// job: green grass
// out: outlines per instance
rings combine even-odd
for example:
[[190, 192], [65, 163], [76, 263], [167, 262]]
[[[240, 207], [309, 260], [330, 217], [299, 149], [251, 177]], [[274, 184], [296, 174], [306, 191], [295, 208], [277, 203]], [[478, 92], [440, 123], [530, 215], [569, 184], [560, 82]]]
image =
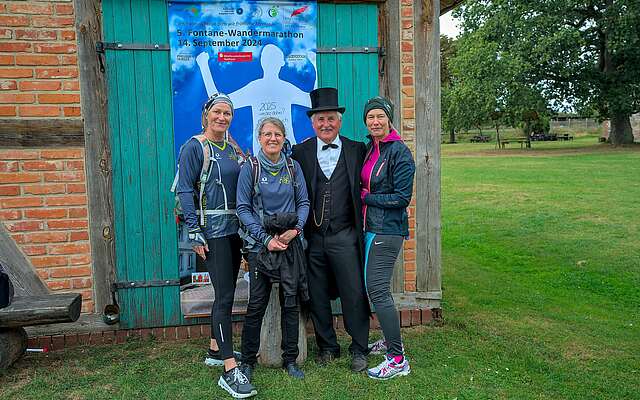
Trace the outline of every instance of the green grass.
[[[442, 176], [443, 294], [444, 325], [402, 330], [413, 372], [408, 377], [388, 382], [375, 382], [348, 372], [348, 356], [323, 369], [309, 361], [303, 366], [308, 377], [302, 382], [293, 381], [280, 370], [258, 369], [254, 378], [262, 399], [640, 399], [640, 147], [610, 150], [587, 137], [570, 142], [546, 143], [531, 150], [509, 149], [495, 152], [489, 144], [443, 145]], [[138, 340], [122, 345], [80, 348], [47, 355], [29, 355], [0, 378], [0, 399], [105, 399], [226, 398], [216, 384], [218, 370], [206, 368], [202, 363], [203, 340], [168, 343]], [[380, 360], [372, 355], [370, 365]]]

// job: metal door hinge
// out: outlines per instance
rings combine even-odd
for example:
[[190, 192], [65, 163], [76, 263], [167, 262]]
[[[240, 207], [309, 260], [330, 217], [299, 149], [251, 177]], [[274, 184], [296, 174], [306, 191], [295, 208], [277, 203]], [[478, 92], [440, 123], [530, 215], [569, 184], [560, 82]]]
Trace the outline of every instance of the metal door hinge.
[[113, 287], [114, 291], [117, 289], [131, 289], [151, 287], [180, 286], [180, 279], [169, 279], [167, 280], [154, 280], [144, 281], [146, 280], [138, 281], [121, 281], [113, 283]]

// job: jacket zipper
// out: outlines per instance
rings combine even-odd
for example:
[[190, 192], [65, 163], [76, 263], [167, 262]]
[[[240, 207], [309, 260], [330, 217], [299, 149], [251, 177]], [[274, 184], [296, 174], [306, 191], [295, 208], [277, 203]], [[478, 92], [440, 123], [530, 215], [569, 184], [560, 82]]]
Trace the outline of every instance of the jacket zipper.
[[[363, 231], [366, 231], [367, 217], [366, 219], [367, 211], [367, 207], [366, 202], [365, 204], [363, 199]], [[371, 180], [373, 173], [373, 168], [372, 168], [369, 174], [369, 178], [367, 188], [368, 193], [370, 193], [371, 184]], [[372, 153], [374, 149], [375, 144], [373, 144], [366, 157], [365, 158], [365, 162], [366, 162]]]
[[380, 165], [376, 173], [376, 177], [378, 177], [380, 174], [382, 168], [386, 162], [386, 160], [383, 160], [383, 161]]

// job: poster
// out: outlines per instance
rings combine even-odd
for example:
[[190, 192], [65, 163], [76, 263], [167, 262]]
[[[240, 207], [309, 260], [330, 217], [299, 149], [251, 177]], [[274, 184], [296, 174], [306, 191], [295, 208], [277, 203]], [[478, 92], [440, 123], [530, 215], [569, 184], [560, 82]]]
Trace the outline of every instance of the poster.
[[255, 131], [258, 121], [267, 116], [279, 117], [284, 123], [289, 141], [295, 144], [314, 134], [305, 111], [310, 107], [309, 92], [317, 86], [316, 56], [317, 5], [313, 2], [279, 1], [224, 1], [208, 2], [174, 1], [169, 4], [169, 30], [171, 54], [174, 124], [176, 151], [191, 136], [201, 131], [201, 106], [211, 94], [219, 92], [228, 94], [234, 104], [235, 112], [229, 131], [242, 150], [256, 154], [259, 147]]

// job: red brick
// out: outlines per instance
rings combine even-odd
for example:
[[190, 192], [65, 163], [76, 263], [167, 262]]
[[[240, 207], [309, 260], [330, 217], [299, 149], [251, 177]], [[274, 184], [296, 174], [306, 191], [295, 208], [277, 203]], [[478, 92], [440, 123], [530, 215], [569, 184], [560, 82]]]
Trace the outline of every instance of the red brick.
[[44, 224], [40, 221], [20, 221], [18, 222], [10, 223], [5, 225], [8, 231], [13, 232], [35, 231], [42, 230]]
[[85, 240], [89, 240], [89, 235], [87, 231], [79, 231], [75, 232], [70, 232], [70, 241], [72, 242]]
[[35, 256], [30, 258], [32, 265], [38, 268], [46, 268], [53, 267], [68, 266], [68, 256], [51, 256], [35, 257]]
[[24, 26], [28, 26], [29, 24], [29, 18], [25, 16], [0, 16], [0, 26], [7, 27]]
[[35, 101], [35, 97], [33, 94], [13, 93], [0, 93], [0, 103], [16, 104], [21, 103], [32, 103]]
[[73, 26], [74, 21], [74, 17], [37, 17], [33, 16], [32, 19], [32, 26], [37, 27], [68, 27]]
[[0, 172], [17, 172], [18, 170], [19, 165], [18, 161], [0, 161]]
[[81, 108], [79, 107], [63, 107], [63, 113], [65, 117], [76, 117], [81, 116]]
[[140, 336], [144, 339], [149, 339], [152, 335], [152, 330], [149, 328], [142, 328], [144, 329], [140, 329]]
[[24, 234], [12, 234], [11, 237], [15, 243], [21, 244], [25, 242]]
[[178, 327], [177, 328], [177, 338], [180, 339], [188, 339], [189, 335], [188, 334], [188, 330], [187, 326], [180, 326]]
[[90, 335], [90, 345], [102, 345], [104, 342], [102, 332], [92, 332]]
[[202, 325], [201, 328], [202, 337], [205, 338], [211, 338], [211, 329], [210, 325]]
[[37, 182], [41, 181], [42, 176], [38, 173], [14, 172], [12, 173], [0, 173], [0, 184], [13, 183], [30, 183]]
[[62, 67], [59, 68], [36, 68], [35, 72], [36, 78], [42, 79], [43, 78], [49, 79], [68, 78], [78, 78], [78, 68]]
[[78, 334], [77, 335], [78, 341], [78, 345], [89, 345], [90, 343], [90, 338], [91, 334], [89, 333], [80, 333]]
[[80, 94], [50, 93], [44, 94], [38, 94], [38, 102], [42, 104], [61, 104], [80, 103]]
[[8, 4], [7, 9], [10, 14], [27, 14], [42, 15], [44, 14], [49, 15], [53, 13], [53, 8], [51, 4], [35, 4], [32, 2], [25, 2], [23, 3]]
[[57, 149], [53, 150], [42, 150], [41, 157], [47, 159], [77, 159], [82, 158], [83, 154], [82, 149]]
[[68, 184], [67, 187], [67, 193], [86, 193], [86, 185], [84, 184]]
[[72, 265], [81, 265], [88, 264], [91, 262], [91, 258], [89, 255], [85, 254], [80, 254], [82, 255], [71, 255], [69, 258], [69, 264]]
[[29, 256], [33, 256], [42, 255], [46, 254], [46, 247], [43, 245], [34, 245], [30, 246], [22, 246], [21, 248], [24, 253]]
[[120, 330], [116, 332], [116, 343], [123, 344], [121, 343], [126, 343], [126, 342], [128, 335], [128, 331], [124, 330]]
[[75, 160], [71, 161], [65, 161], [64, 165], [64, 169], [67, 170], [84, 170], [84, 161], [82, 160]]
[[8, 117], [12, 117], [17, 115], [17, 108], [14, 106], [0, 106], [0, 116]]
[[51, 55], [38, 55], [24, 54], [16, 55], [15, 61], [16, 65], [27, 65], [50, 66], [55, 66], [60, 64], [59, 56]]
[[64, 30], [60, 31], [61, 36], [61, 40], [68, 41], [75, 41], [76, 37], [76, 35], [75, 31], [71, 30]]
[[15, 39], [22, 40], [37, 40], [38, 30], [28, 29], [16, 29], [15, 32]]
[[12, 39], [13, 37], [13, 32], [11, 29], [1, 28], [0, 29], [0, 39]]
[[0, 208], [0, 220], [13, 220], [20, 219], [22, 215], [22, 211], [20, 210], [1, 210]]
[[8, 55], [0, 54], [0, 65], [15, 65], [15, 59], [14, 55]]
[[40, 53], [68, 54], [72, 54], [77, 52], [77, 48], [75, 44], [64, 44], [55, 43], [51, 44], [35, 44], [35, 52]]
[[16, 160], [37, 159], [39, 156], [39, 152], [32, 150], [26, 150], [10, 149], [8, 150], [0, 150], [0, 160]]
[[27, 346], [29, 348], [38, 348], [39, 346], [39, 339], [35, 337], [33, 337], [28, 339]]
[[[76, 267], [70, 267], [54, 268], [49, 271], [51, 278], [61, 278], [80, 277], [91, 276], [91, 267], [87, 266], [78, 266]], [[72, 286], [75, 288], [80, 288], [78, 287]]]
[[69, 208], [69, 217], [72, 218], [78, 218], [87, 217], [88, 213], [87, 212], [87, 208], [83, 207], [84, 208]]
[[22, 52], [30, 51], [32, 47], [31, 43], [25, 42], [0, 42], [0, 52], [5, 52], [9, 53]]
[[409, 20], [403, 20], [401, 25], [402, 27], [402, 29], [409, 29], [413, 27], [413, 21]]
[[414, 326], [421, 325], [421, 311], [418, 309], [413, 309], [415, 310], [410, 310], [411, 312], [411, 325]]
[[65, 346], [65, 339], [64, 335], [57, 335], [51, 337], [51, 342], [52, 344], [50, 350], [52, 351], [56, 351], [63, 350]]
[[45, 243], [66, 242], [68, 239], [68, 232], [41, 232], [39, 233], [30, 233], [25, 235], [25, 239], [32, 243]]
[[164, 334], [164, 338], [170, 340], [175, 340], [177, 336], [177, 332], [176, 327], [165, 327]]
[[78, 342], [78, 336], [77, 334], [69, 333], [70, 334], [65, 334], [65, 348], [67, 348], [77, 346]]
[[71, 4], [56, 4], [55, 9], [57, 15], [72, 15], [73, 13], [73, 5]]
[[65, 193], [65, 184], [48, 184], [44, 185], [40, 184], [38, 185], [27, 185], [23, 186], [23, 194], [61, 194]]
[[404, 260], [409, 261], [415, 261], [415, 252], [410, 250], [406, 250], [408, 251], [404, 251]]
[[93, 294], [92, 290], [83, 290], [81, 291], [77, 291], [82, 297], [83, 301], [86, 300], [91, 299], [93, 298]]
[[47, 197], [46, 202], [47, 206], [61, 206], [66, 205], [70, 206], [75, 205], [87, 205], [87, 199], [85, 195], [67, 195], [65, 196]]
[[88, 244], [79, 243], [72, 243], [68, 244], [53, 244], [48, 246], [48, 250], [49, 254], [56, 255], [72, 254], [83, 253], [89, 253], [90, 249]]
[[[2, 68], [0, 71], [0, 78], [29, 78], [33, 77], [34, 73], [32, 69], [22, 68]], [[2, 43], [0, 43], [0, 51], [8, 51], [12, 52], [16, 50], [2, 50]]]
[[200, 325], [189, 325], [191, 326], [187, 326], [188, 330], [188, 334], [189, 338], [193, 339], [196, 338], [201, 338], [201, 334]]
[[105, 344], [111, 344], [116, 343], [116, 335], [115, 331], [104, 331], [103, 334], [103, 340]]
[[59, 209], [45, 208], [47, 209], [29, 210], [24, 210], [25, 218], [46, 219], [50, 219], [63, 218], [67, 216], [67, 209]]
[[45, 172], [44, 175], [45, 182], [79, 182], [84, 181], [84, 171], [64, 171], [62, 172]]
[[22, 164], [22, 169], [25, 171], [49, 171], [62, 170], [64, 166], [63, 162], [55, 161], [41, 161], [37, 160], [35, 161], [24, 161]]
[[413, 16], [413, 8], [411, 7], [410, 7], [405, 6], [401, 7], [401, 16], [404, 17], [409, 17]]
[[49, 274], [48, 269], [38, 269], [37, 268], [36, 273], [40, 279], [44, 281], [44, 280], [49, 279]]
[[409, 310], [401, 310], [399, 311], [400, 315], [401, 325], [403, 327], [407, 327], [411, 325], [411, 314]]
[[18, 186], [0, 186], [0, 196], [15, 196], [20, 194], [20, 187]]
[[421, 312], [421, 322], [423, 325], [429, 323], [433, 321], [432, 309], [422, 309]]
[[18, 86], [17, 81], [11, 80], [6, 80], [4, 81], [0, 81], [0, 90], [16, 90]]
[[41, 197], [14, 197], [10, 198], [5, 198], [0, 201], [0, 208], [17, 208], [34, 207], [38, 207], [42, 206], [44, 202]]
[[51, 91], [60, 90], [61, 86], [61, 83], [56, 81], [20, 81], [19, 86], [21, 91]]
[[415, 272], [416, 270], [416, 266], [415, 262], [408, 262], [405, 260], [403, 264], [404, 265], [405, 273], [408, 272]]
[[67, 280], [55, 281], [48, 280], [46, 283], [50, 290], [58, 290], [71, 289], [71, 282]]
[[405, 291], [408, 292], [412, 292], [416, 291], [416, 286], [415, 282], [405, 282]]
[[60, 106], [53, 106], [35, 105], [33, 106], [19, 106], [19, 112], [20, 116], [27, 117], [54, 117], [60, 115]]
[[64, 229], [68, 230], [75, 229], [80, 229], [87, 228], [88, 224], [87, 220], [76, 220], [67, 219], [63, 220], [47, 220], [47, 227], [52, 230], [57, 230]]
[[80, 89], [78, 80], [68, 80], [62, 82], [62, 90], [69, 91], [79, 91]]
[[76, 65], [78, 64], [78, 60], [76, 55], [61, 55], [60, 58], [60, 65]]

